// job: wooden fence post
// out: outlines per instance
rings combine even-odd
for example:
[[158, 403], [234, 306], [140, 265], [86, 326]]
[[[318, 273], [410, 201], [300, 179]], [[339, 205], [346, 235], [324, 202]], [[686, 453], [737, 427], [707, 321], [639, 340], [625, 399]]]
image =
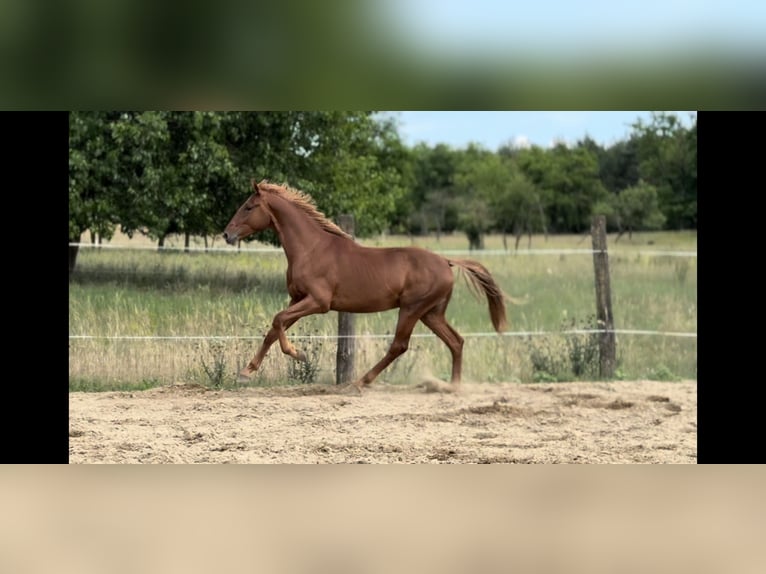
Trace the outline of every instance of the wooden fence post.
[[[338, 312], [338, 335], [336, 361], [336, 384], [340, 385], [352, 382], [354, 374], [355, 339], [353, 337], [355, 333], [355, 318], [354, 314], [345, 312]], [[341, 229], [353, 237], [355, 234], [355, 223], [353, 215], [347, 214], [338, 215], [338, 224]]]
[[602, 330], [600, 335], [599, 348], [600, 353], [599, 374], [601, 378], [609, 379], [614, 377], [616, 361], [616, 347], [611, 299], [610, 279], [606, 238], [606, 224], [604, 216], [594, 216], [591, 228], [594, 267], [595, 273], [596, 301], [598, 328]]

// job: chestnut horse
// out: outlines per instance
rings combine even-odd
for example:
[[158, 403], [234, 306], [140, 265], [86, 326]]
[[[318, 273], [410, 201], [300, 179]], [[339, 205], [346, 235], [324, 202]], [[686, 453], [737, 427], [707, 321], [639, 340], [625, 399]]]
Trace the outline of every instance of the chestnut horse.
[[272, 344], [279, 341], [282, 352], [298, 360], [306, 360], [306, 356], [289, 342], [284, 332], [301, 317], [332, 310], [357, 313], [375, 312], [399, 308], [395, 337], [385, 356], [353, 384], [358, 391], [369, 384], [392, 362], [407, 350], [412, 331], [419, 319], [444, 342], [452, 354], [451, 389], [457, 391], [461, 378], [463, 339], [444, 318], [455, 282], [451, 266], [464, 270], [471, 286], [486, 295], [492, 324], [498, 333], [506, 329], [505, 296], [486, 268], [476, 261], [445, 258], [419, 247], [372, 248], [361, 246], [316, 209], [310, 196], [299, 191], [264, 181], [257, 183], [252, 181], [253, 193], [238, 210], [226, 227], [222, 237], [230, 244], [269, 227], [276, 231], [288, 261], [287, 289], [291, 299], [287, 308], [276, 314], [257, 354], [240, 373], [240, 378], [246, 378], [258, 369]]

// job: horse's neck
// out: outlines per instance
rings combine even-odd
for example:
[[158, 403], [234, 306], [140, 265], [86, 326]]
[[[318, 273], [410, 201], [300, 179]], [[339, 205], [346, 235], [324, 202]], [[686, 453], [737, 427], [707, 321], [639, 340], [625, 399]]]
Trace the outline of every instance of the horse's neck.
[[275, 227], [288, 260], [292, 262], [303, 254], [310, 253], [327, 234], [320, 225], [299, 208], [283, 198], [276, 197], [269, 200], [269, 207], [272, 212]]

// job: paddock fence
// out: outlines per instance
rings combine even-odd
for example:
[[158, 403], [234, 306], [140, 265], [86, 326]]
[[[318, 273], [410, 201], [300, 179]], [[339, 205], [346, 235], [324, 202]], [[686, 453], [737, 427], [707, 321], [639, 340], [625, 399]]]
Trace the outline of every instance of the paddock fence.
[[[611, 306], [611, 284], [604, 221], [595, 218], [591, 231], [593, 247], [589, 249], [531, 249], [509, 250], [492, 249], [476, 251], [456, 249], [432, 250], [446, 256], [501, 257], [556, 256], [591, 256], [594, 262], [594, 313], [597, 318], [597, 328], [577, 328], [554, 330], [514, 330], [499, 334], [492, 331], [460, 332], [465, 339], [492, 341], [498, 353], [502, 353], [497, 340], [518, 339], [525, 341], [552, 336], [595, 336], [598, 341], [598, 378], [614, 379], [617, 360], [617, 337], [644, 338], [661, 338], [669, 340], [692, 340], [696, 375], [696, 331], [683, 331], [622, 328], [615, 328]], [[263, 335], [212, 334], [208, 335], [100, 335], [70, 332], [70, 377], [96, 377], [104, 375], [88, 369], [72, 372], [72, 354], [84, 350], [76, 345], [91, 345], [87, 352], [113, 354], [114, 360], [142, 362], [142, 355], [131, 346], [142, 343], [179, 344], [177, 355], [167, 369], [156, 369], [163, 374], [171, 373], [175, 376], [191, 366], [189, 346], [197, 353], [207, 353], [209, 360], [201, 366], [210, 379], [211, 370], [225, 366], [215, 356], [219, 345], [229, 345], [228, 351], [245, 356], [252, 354]], [[393, 333], [355, 333], [354, 321], [343, 320], [339, 314], [338, 331], [334, 333], [305, 333], [293, 328], [288, 335], [291, 340], [320, 344], [329, 341], [336, 341], [335, 382], [344, 382], [353, 375], [356, 366], [363, 367], [380, 353], [381, 345], [369, 345], [374, 341], [386, 342], [393, 339]], [[87, 243], [69, 243], [81, 249], [178, 252], [195, 252], [232, 254], [232, 247], [182, 247], [133, 246]], [[632, 257], [697, 258], [696, 251], [640, 250], [629, 252]], [[282, 248], [238, 247], [235, 252], [269, 255], [283, 255]], [[435, 335], [429, 332], [414, 332], [412, 340], [438, 342]], [[412, 371], [417, 368], [417, 358], [403, 362], [400, 371]], [[283, 367], [284, 376], [301, 378], [293, 366]], [[277, 349], [272, 349], [267, 359], [276, 368], [275, 354], [285, 364]], [[119, 344], [118, 350], [106, 351], [106, 345]], [[157, 352], [156, 362], [160, 365], [165, 354]], [[611, 255], [620, 254], [620, 249], [613, 249]]]

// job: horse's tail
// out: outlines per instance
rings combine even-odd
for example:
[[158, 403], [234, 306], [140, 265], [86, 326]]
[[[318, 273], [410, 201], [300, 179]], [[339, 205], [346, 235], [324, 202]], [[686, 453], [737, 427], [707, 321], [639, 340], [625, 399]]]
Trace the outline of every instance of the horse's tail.
[[482, 291], [486, 296], [488, 301], [491, 320], [495, 330], [499, 333], [505, 331], [507, 327], [505, 300], [507, 297], [502, 291], [493, 278], [488, 270], [481, 264], [473, 260], [457, 259], [448, 259], [449, 265], [458, 267], [460, 269], [465, 271], [464, 276], [469, 287], [479, 296]]

